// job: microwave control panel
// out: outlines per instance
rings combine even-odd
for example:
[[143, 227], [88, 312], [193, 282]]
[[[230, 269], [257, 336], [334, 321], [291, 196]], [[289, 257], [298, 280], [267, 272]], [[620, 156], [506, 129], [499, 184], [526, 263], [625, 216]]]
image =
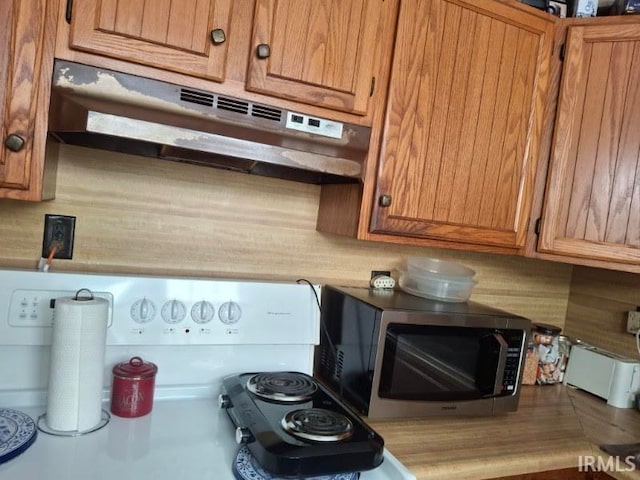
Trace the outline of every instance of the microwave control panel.
[[525, 332], [518, 330], [508, 330], [499, 332], [507, 342], [508, 346], [503, 381], [503, 386], [502, 395], [510, 395], [515, 391], [518, 383], [520, 369], [524, 360], [525, 346]]

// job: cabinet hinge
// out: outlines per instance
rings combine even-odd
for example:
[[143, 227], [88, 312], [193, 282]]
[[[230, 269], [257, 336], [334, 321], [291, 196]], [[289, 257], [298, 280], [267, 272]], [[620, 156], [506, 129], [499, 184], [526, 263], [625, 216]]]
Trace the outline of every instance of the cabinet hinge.
[[559, 59], [564, 62], [566, 50], [566, 44], [562, 44], [560, 48], [559, 55]]
[[72, 14], [73, 0], [67, 0], [65, 15], [66, 22], [69, 24], [71, 23]]
[[536, 235], [539, 235], [541, 230], [541, 218], [538, 218], [535, 223], [534, 231]]
[[370, 97], [373, 96], [374, 91], [375, 87], [375, 77], [372, 77], [371, 81], [370, 92]]

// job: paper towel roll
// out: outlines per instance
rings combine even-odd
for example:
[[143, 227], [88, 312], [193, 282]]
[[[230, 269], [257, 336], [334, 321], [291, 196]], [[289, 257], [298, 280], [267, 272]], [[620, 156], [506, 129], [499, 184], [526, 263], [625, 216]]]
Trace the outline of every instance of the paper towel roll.
[[54, 319], [46, 415], [46, 423], [49, 428], [60, 431], [83, 431], [91, 429], [100, 423], [102, 414], [102, 395], [104, 379], [104, 360], [109, 302], [101, 298], [83, 298], [78, 296], [58, 298], [55, 302]]

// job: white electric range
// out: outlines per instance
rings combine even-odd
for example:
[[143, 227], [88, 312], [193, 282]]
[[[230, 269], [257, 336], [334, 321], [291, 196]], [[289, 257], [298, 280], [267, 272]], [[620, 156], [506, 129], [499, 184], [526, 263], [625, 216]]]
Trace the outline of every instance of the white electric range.
[[[0, 480], [23, 479], [170, 480], [234, 479], [232, 465], [239, 448], [235, 438], [235, 428], [225, 412], [218, 407], [217, 398], [224, 377], [244, 372], [295, 371], [312, 374], [314, 348], [319, 336], [319, 313], [314, 292], [319, 290], [307, 284], [178, 278], [144, 277], [0, 270], [0, 408], [12, 408], [28, 414], [35, 420], [45, 409], [53, 314], [50, 299], [74, 294], [83, 287], [110, 301], [105, 365], [104, 408], [108, 411], [112, 366], [137, 355], [158, 365], [153, 411], [148, 415], [131, 419], [112, 416], [107, 426], [95, 432], [77, 437], [58, 437], [39, 432], [35, 443], [19, 456], [0, 465]], [[416, 480], [414, 476], [385, 449], [383, 464], [361, 474], [360, 480]]]

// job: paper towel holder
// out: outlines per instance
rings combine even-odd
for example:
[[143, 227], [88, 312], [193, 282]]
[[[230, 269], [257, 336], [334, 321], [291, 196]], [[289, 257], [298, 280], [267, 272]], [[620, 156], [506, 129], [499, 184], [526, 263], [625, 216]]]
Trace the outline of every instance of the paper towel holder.
[[[95, 299], [93, 292], [90, 289], [86, 288], [82, 288], [78, 290], [73, 298], [76, 301], [90, 301]], [[81, 292], [88, 292], [89, 296], [90, 297], [80, 297]]]
[[46, 422], [46, 413], [39, 416], [37, 420], [37, 428], [44, 433], [54, 435], [61, 436], [74, 437], [84, 435], [99, 430], [108, 424], [111, 416], [105, 409], [102, 409], [101, 421], [96, 425], [89, 429], [81, 431], [78, 430], [62, 431], [54, 429], [48, 426]]

